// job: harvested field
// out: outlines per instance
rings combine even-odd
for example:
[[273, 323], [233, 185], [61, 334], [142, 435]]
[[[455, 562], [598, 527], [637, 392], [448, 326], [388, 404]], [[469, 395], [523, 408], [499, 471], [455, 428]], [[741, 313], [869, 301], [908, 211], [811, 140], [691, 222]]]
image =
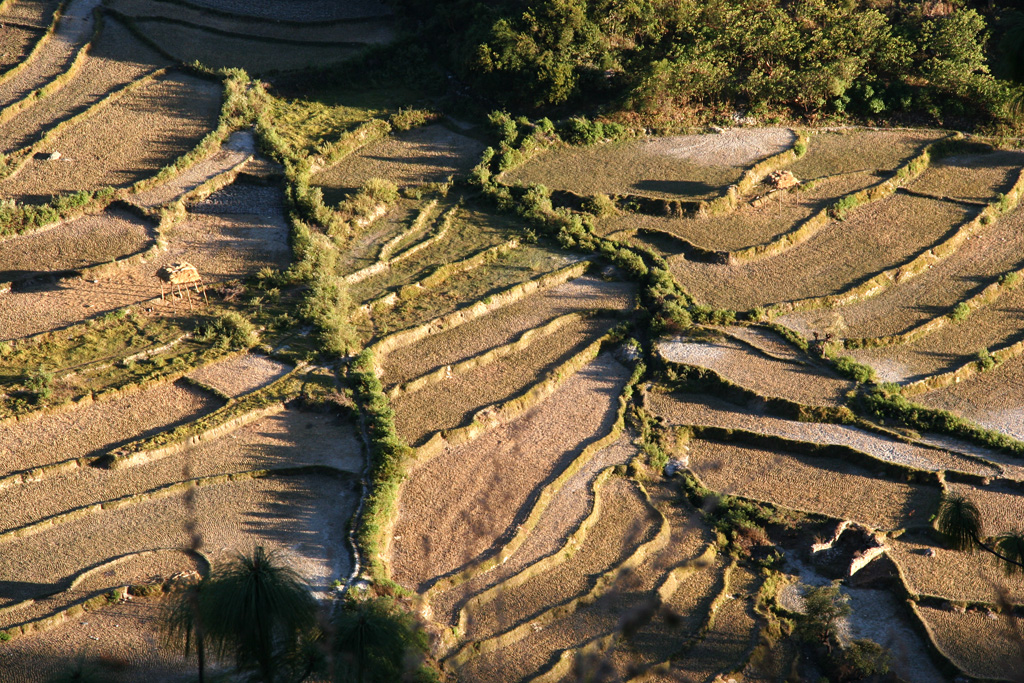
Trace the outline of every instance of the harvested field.
[[[469, 613], [466, 639], [471, 641], [493, 636], [521, 623], [529, 621], [548, 609], [589, 591], [600, 576], [625, 560], [642, 544], [653, 537], [657, 529], [657, 523], [651, 509], [641, 496], [634, 483], [621, 477], [612, 477], [599, 491], [600, 516], [571, 557], [535, 576], [524, 575], [515, 585], [505, 587], [491, 600], [477, 607]], [[500, 651], [489, 657], [492, 667], [509, 665], [507, 653]], [[479, 657], [470, 667], [483, 658]], [[475, 680], [489, 680], [485, 677]]]
[[1024, 633], [1019, 625], [1015, 627], [1005, 617], [992, 612], [973, 610], [962, 613], [956, 611], [926, 607], [917, 607], [919, 614], [932, 633], [937, 647], [951, 659], [955, 665], [970, 676], [982, 679], [1013, 681], [1019, 679], [1024, 653]]
[[985, 347], [992, 350], [1021, 339], [1021, 331], [1024, 327], [1024, 287], [1018, 287], [1005, 293], [991, 305], [971, 313], [964, 322], [947, 326], [933, 333], [908, 344], [872, 349], [861, 349], [850, 353], [858, 361], [873, 366], [881, 380], [900, 382], [918, 380], [933, 374], [949, 371], [975, 360], [977, 352]]
[[352, 44], [302, 45], [293, 45], [265, 39], [232, 36], [194, 26], [149, 17], [136, 20], [140, 30], [164, 51], [184, 63], [199, 61], [212, 69], [231, 68], [242, 68], [253, 74], [263, 74], [337, 64], [355, 56], [366, 47], [354, 40]]
[[32, 28], [17, 26], [6, 26], [0, 34], [0, 74], [23, 62], [31, 51], [35, 43], [42, 36], [41, 31]]
[[973, 236], [954, 253], [927, 271], [867, 300], [831, 310], [814, 310], [783, 316], [776, 321], [807, 334], [812, 331], [832, 328], [842, 331], [842, 336], [852, 338], [887, 336], [902, 333], [935, 317], [949, 315], [957, 303], [977, 294], [1004, 273], [1021, 267], [1024, 250], [1024, 211], [1018, 211], [1003, 218]]
[[[700, 216], [688, 218], [659, 217], [624, 213], [599, 221], [597, 228], [598, 233], [605, 235], [620, 234], [641, 229], [662, 231], [689, 241], [699, 247], [711, 250], [732, 251], [768, 242], [796, 228], [812, 216], [833, 205], [842, 197], [878, 183], [881, 178], [870, 173], [841, 176], [820, 181], [810, 189], [801, 189], [777, 193], [760, 205], [742, 204], [736, 211], [720, 216]], [[632, 240], [649, 245], [670, 254], [679, 252], [680, 247], [659, 236], [641, 232], [631, 236]]]
[[0, 183], [0, 191], [17, 201], [35, 203], [47, 201], [52, 195], [95, 189], [106, 186], [125, 187], [154, 174], [194, 147], [216, 124], [221, 104], [219, 85], [191, 76], [172, 74], [133, 91], [90, 117], [63, 130], [42, 152], [60, 151], [62, 156], [58, 161], [31, 158], [20, 172]]
[[351, 0], [340, 4], [334, 0], [191, 0], [192, 4], [206, 7], [214, 11], [254, 17], [271, 21], [281, 21], [319, 23], [330, 21], [338, 21], [368, 17], [377, 17], [390, 16], [393, 10], [385, 3], [378, 0]]
[[430, 289], [413, 298], [402, 301], [398, 306], [374, 315], [373, 323], [378, 334], [384, 334], [421, 324], [520, 283], [557, 270], [579, 259], [561, 252], [556, 252], [533, 245], [529, 245], [515, 250], [491, 263], [467, 272], [456, 274], [446, 280], [443, 287]]
[[7, 153], [30, 146], [57, 124], [83, 112], [106, 96], [122, 88], [159, 67], [168, 66], [169, 62], [139, 40], [119, 22], [107, 17], [100, 35], [94, 43], [83, 65], [65, 85], [55, 93], [38, 101], [12, 118], [0, 128], [0, 151]]
[[[66, 7], [56, 30], [43, 44], [32, 60], [15, 74], [0, 81], [0, 110], [35, 91], [66, 70], [77, 52], [92, 36], [95, 26], [93, 9], [100, 4], [100, 0], [71, 0]], [[23, 21], [18, 16], [26, 16], [26, 22], [44, 28], [51, 24], [53, 14], [60, 3], [52, 0], [18, 3], [13, 6], [19, 10], [8, 9], [3, 16], [13, 21]]]
[[560, 316], [574, 312], [601, 309], [624, 310], [630, 307], [635, 293], [635, 286], [620, 282], [604, 282], [588, 275], [563, 284], [540, 291], [517, 303], [495, 310], [478, 319], [447, 331], [432, 335], [421, 341], [388, 353], [382, 360], [382, 380], [389, 385], [401, 384], [435, 369], [459, 362], [515, 339], [525, 331], [539, 326]]
[[657, 674], [647, 679], [653, 683], [678, 683], [682, 681], [711, 681], [721, 672], [740, 667], [747, 656], [758, 642], [761, 620], [754, 610], [759, 578], [744, 569], [738, 568], [732, 572], [730, 579], [730, 596], [715, 612], [712, 626], [705, 636], [683, 655], [673, 662], [669, 674]]
[[[27, 287], [0, 298], [0, 329], [4, 338], [18, 338], [64, 327], [88, 318], [125, 307], [144, 303], [156, 314], [174, 314], [184, 311], [188, 304], [171, 296], [161, 301], [161, 286], [156, 274], [162, 266], [186, 260], [196, 266], [206, 285], [253, 274], [263, 267], [284, 268], [290, 260], [287, 225], [284, 221], [281, 192], [278, 188], [264, 187], [262, 191], [263, 204], [246, 210], [263, 211], [263, 215], [239, 214], [197, 216], [176, 225], [163, 235], [169, 240], [168, 248], [149, 261], [119, 269], [110, 275], [94, 282], [80, 279], [69, 279]], [[231, 186], [220, 192], [231, 194]]]
[[160, 385], [108, 400], [62, 410], [30, 419], [0, 425], [0, 470], [4, 475], [45, 465], [103, 453], [119, 445], [195, 419], [219, 407], [220, 402], [213, 397], [192, 387], [172, 383]]
[[[12, 683], [37, 683], [65, 673], [83, 655], [103, 679], [112, 683], [135, 683], [140, 680], [187, 681], [195, 675], [196, 665], [193, 658], [186, 659], [181, 655], [160, 648], [159, 620], [163, 602], [154, 598], [136, 598], [129, 602], [122, 602], [82, 617], [70, 619], [54, 629], [11, 641], [0, 652], [0, 664], [6, 680]], [[210, 667], [210, 673], [218, 667]]]
[[690, 262], [678, 256], [669, 259], [670, 266], [678, 281], [703, 304], [737, 310], [747, 310], [756, 306], [833, 294], [859, 283], [888, 268], [902, 264], [943, 239], [956, 226], [966, 221], [977, 210], [946, 202], [903, 195], [896, 195], [856, 209], [845, 221], [833, 221], [808, 240], [773, 258], [746, 264], [724, 265]]
[[6, 4], [0, 14], [0, 21], [7, 22], [33, 27], [39, 29], [45, 29], [51, 24], [54, 13], [60, 5], [60, 0], [16, 0]]
[[[592, 510], [594, 503], [591, 487], [599, 473], [609, 467], [626, 464], [639, 454], [630, 436], [623, 436], [618, 441], [594, 454], [587, 464], [568, 480], [554, 496], [524, 543], [500, 565], [457, 586], [432, 596], [430, 603], [432, 619], [439, 624], [457, 624], [459, 611], [471, 597], [510, 578], [534, 563], [557, 553]], [[597, 367], [602, 363], [613, 363], [609, 359], [599, 358], [590, 367]], [[481, 443], [484, 439], [493, 438], [488, 433], [474, 443]]]
[[582, 195], [605, 194], [633, 194], [656, 197], [706, 199], [712, 198], [740, 179], [744, 166], [752, 165], [761, 159], [784, 151], [794, 142], [793, 132], [780, 128], [736, 129], [717, 134], [642, 139], [608, 143], [587, 147], [560, 148], [546, 152], [502, 176], [504, 182], [525, 185], [539, 183], [556, 190], [568, 190]]
[[391, 41], [396, 33], [391, 18], [361, 17], [352, 22], [326, 21], [297, 26], [279, 22], [280, 14], [292, 15], [288, 9], [279, 9], [275, 18], [269, 20], [252, 16], [215, 14], [194, 6], [190, 7], [170, 0], [107, 0], [107, 5], [137, 19], [165, 19], [208, 28], [236, 35], [277, 40], [338, 43], [350, 42], [361, 43], [382, 43]]
[[[590, 443], [609, 431], [615, 419], [618, 397], [628, 377], [628, 371], [608, 356], [602, 356], [563, 384], [554, 394], [516, 419], [465, 444], [455, 446], [413, 470], [402, 489], [394, 537], [391, 565], [394, 579], [416, 589], [482, 555], [524, 519], [540, 488], [559, 474]], [[566, 429], [566, 425], [577, 425], [578, 429]]]
[[87, 216], [59, 224], [49, 228], [0, 241], [0, 282], [18, 282], [40, 276], [55, 275], [105, 263], [143, 251], [155, 241], [154, 227], [147, 221], [127, 211], [112, 209], [99, 214]]
[[687, 341], [684, 336], [673, 340], [659, 342], [657, 348], [664, 357], [671, 361], [710, 369], [726, 379], [763, 396], [785, 398], [797, 402], [814, 405], [838, 405], [844, 402], [844, 395], [855, 386], [852, 382], [841, 378], [829, 369], [799, 361], [785, 361], [763, 356], [738, 342], [726, 338], [704, 341]]
[[988, 153], [962, 154], [942, 158], [934, 162], [924, 174], [909, 185], [909, 190], [957, 200], [987, 203], [993, 201], [997, 194], [1006, 192], [1012, 187], [1024, 165], [1024, 153], [1017, 151], [989, 151]]
[[325, 199], [330, 203], [337, 203], [350, 193], [358, 189], [366, 179], [375, 177], [386, 178], [401, 187], [446, 181], [448, 177], [465, 174], [477, 163], [485, 145], [482, 141], [451, 131], [441, 124], [432, 124], [404, 132], [399, 132], [384, 140], [367, 145], [337, 164], [313, 176], [312, 183], [323, 188]]
[[816, 132], [810, 137], [807, 154], [787, 169], [803, 181], [837, 174], [879, 170], [892, 171], [922, 151], [926, 145], [945, 136], [945, 131], [877, 130], [850, 129], [844, 130]]
[[[992, 556], [985, 553], [969, 554], [950, 550], [933, 544], [930, 540], [914, 538], [900, 538], [887, 541], [888, 553], [899, 569], [907, 589], [912, 593], [939, 597], [951, 601], [993, 603], [997, 602], [997, 589], [1006, 588], [1011, 603], [1024, 605], [1024, 577], [1007, 577], [1003, 571], [995, 565]], [[935, 556], [928, 556], [933, 550]]]
[[266, 386], [283, 376], [292, 369], [290, 366], [265, 356], [251, 353], [244, 353], [203, 367], [191, 373], [190, 378], [211, 386], [231, 396], [236, 397]]
[[976, 504], [985, 523], [984, 534], [990, 536], [1017, 531], [1024, 531], [1024, 497], [1019, 486], [1015, 487], [996, 482], [987, 486], [976, 486], [954, 483], [947, 484], [951, 492], [967, 497]]
[[752, 411], [703, 394], [670, 393], [653, 392], [646, 395], [646, 407], [675, 425], [708, 426], [726, 429], [737, 429], [811, 443], [847, 446], [883, 461], [931, 471], [950, 470], [988, 476], [998, 476], [1000, 469], [940, 448], [929, 448], [882, 437], [852, 426], [780, 419]]
[[411, 394], [404, 394], [393, 401], [398, 432], [411, 445], [418, 446], [425, 442], [434, 432], [452, 429], [468, 423], [475, 412], [485, 407], [517, 396], [613, 327], [614, 321], [600, 318], [577, 320], [539, 342], [490, 364], [475, 368], [437, 384], [429, 385]]
[[892, 530], [927, 523], [928, 516], [938, 507], [939, 488], [889, 481], [866, 469], [832, 458], [798, 455], [781, 451], [695, 439], [689, 445], [689, 465], [706, 486], [718, 492], [768, 502], [781, 507], [855, 521], [875, 529]]
[[914, 398], [915, 402], [937, 409], [947, 410], [972, 420], [983, 426], [1009, 435], [1024, 441], [1024, 357], [1018, 356], [1007, 361], [990, 371], [976, 375], [968, 380], [940, 390], [930, 392]]

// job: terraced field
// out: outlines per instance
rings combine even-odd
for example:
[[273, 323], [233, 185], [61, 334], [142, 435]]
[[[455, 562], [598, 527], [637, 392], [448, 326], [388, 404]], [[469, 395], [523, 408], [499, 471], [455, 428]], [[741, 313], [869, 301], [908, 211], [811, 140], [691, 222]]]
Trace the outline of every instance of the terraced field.
[[[1024, 161], [1018, 142], [929, 130], [737, 128], [658, 138], [636, 131], [588, 146], [567, 143], [544, 123], [459, 121], [417, 96], [354, 91], [340, 81], [322, 98], [290, 70], [332, 64], [398, 35], [390, 6], [374, 2], [179, 0], [71, 0], [51, 33], [56, 2], [15, 0], [2, 4], [0, 54], [0, 195], [0, 492], [0, 679], [43, 682], [84, 660], [112, 681], [190, 680], [197, 662], [158, 645], [163, 609], [178, 586], [259, 545], [281, 551], [328, 613], [369, 595], [392, 595], [429, 634], [429, 661], [445, 680], [465, 682], [819, 680], [808, 642], [789, 635], [803, 620], [802, 586], [839, 581], [855, 606], [834, 647], [869, 637], [892, 651], [900, 680], [1009, 679], [1020, 670], [1019, 627], [1006, 614], [1024, 609], [1024, 579], [1005, 575], [984, 556], [949, 550], [933, 523], [944, 494], [964, 495], [978, 506], [988, 537], [1024, 528], [1024, 332], [1021, 293]], [[191, 264], [203, 281], [178, 288], [165, 268]], [[271, 75], [263, 85], [223, 65]], [[226, 660], [208, 663], [215, 675], [233, 676]], [[790, 171], [798, 184], [779, 188], [778, 170]]]

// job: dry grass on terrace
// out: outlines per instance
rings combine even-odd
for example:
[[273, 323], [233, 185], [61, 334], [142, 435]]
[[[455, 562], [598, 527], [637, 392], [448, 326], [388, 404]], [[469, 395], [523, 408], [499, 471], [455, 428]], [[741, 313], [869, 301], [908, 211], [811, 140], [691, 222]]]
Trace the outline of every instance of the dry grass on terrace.
[[1002, 432], [1024, 441], [1024, 357], [1016, 357], [987, 372], [975, 376], [964, 382], [914, 398], [915, 402], [937, 409], [947, 410], [970, 419], [988, 428]]
[[219, 407], [221, 402], [194, 388], [172, 383], [159, 385], [112, 399], [54, 412], [39, 417], [0, 425], [0, 472], [6, 474], [104, 452], [118, 444], [146, 436], [194, 419]]
[[955, 228], [973, 215], [974, 211], [948, 202], [898, 195], [853, 210], [845, 221], [833, 221], [805, 242], [767, 260], [731, 266], [691, 262], [678, 256], [669, 259], [670, 267], [677, 280], [703, 304], [737, 310], [747, 310], [756, 306], [837, 293], [891, 267], [907, 262], [917, 254], [940, 241]]
[[86, 216], [38, 231], [0, 241], [0, 282], [14, 282], [49, 273], [73, 270], [104, 263], [140, 252], [149, 247], [155, 238], [155, 229], [151, 224], [135, 215], [124, 211], [109, 210], [99, 214]]
[[799, 455], [761, 448], [695, 439], [689, 445], [690, 466], [707, 487], [717, 492], [764, 501], [786, 508], [820, 514], [835, 518], [855, 521], [875, 529], [892, 530], [926, 522], [938, 503], [939, 491], [935, 488], [886, 480], [875, 473], [837, 459]]
[[17, 175], [0, 183], [0, 189], [6, 197], [32, 203], [48, 201], [52, 195], [95, 189], [106, 186], [125, 187], [153, 174], [193, 148], [216, 125], [221, 103], [221, 90], [218, 84], [193, 77], [176, 74], [163, 78], [134, 91], [86, 119], [63, 130], [41, 153], [60, 151], [63, 157], [55, 162], [33, 157]]
[[543, 380], [547, 374], [579, 352], [610, 329], [615, 322], [607, 319], [594, 318], [574, 322], [534, 344], [492, 363], [465, 372], [397, 398], [392, 402], [396, 415], [397, 432], [411, 445], [417, 446], [426, 441], [434, 432], [451, 429], [468, 424], [473, 414], [484, 407], [518, 396], [536, 382]]
[[290, 366], [259, 354], [244, 353], [203, 367], [191, 373], [190, 377], [214, 387], [231, 396], [238, 396], [266, 386], [284, 375], [291, 370]]
[[976, 359], [977, 352], [984, 348], [993, 350], [1018, 340], [1024, 327], [1024, 286], [1020, 286], [1005, 293], [991, 305], [972, 313], [959, 324], [949, 325], [912, 343], [882, 348], [857, 350], [851, 354], [860, 362], [872, 365], [883, 381], [901, 381], [921, 379], [929, 375], [953, 370]]
[[922, 151], [927, 144], [946, 136], [940, 131], [865, 130], [851, 129], [844, 131], [825, 131], [814, 133], [810, 139], [806, 155], [787, 168], [800, 179], [807, 180], [834, 174], [884, 170], [892, 171]]
[[[1015, 604], [1024, 604], [1024, 579], [1019, 575], [1009, 578], [994, 562], [994, 558], [986, 552], [971, 554], [951, 550], [915, 539], [898, 538], [887, 541], [890, 548], [888, 553], [899, 568], [908, 590], [912, 593], [936, 596], [952, 601], [993, 603], [997, 601], [997, 587], [1009, 590], [1009, 600]], [[934, 551], [934, 557], [928, 557], [928, 551]]]
[[923, 273], [864, 301], [831, 310], [813, 310], [782, 317], [777, 321], [808, 334], [813, 330], [831, 330], [841, 337], [873, 337], [902, 333], [937, 316], [949, 315], [957, 303], [978, 293], [1005, 272], [1019, 268], [1024, 262], [1024, 211], [1018, 211], [992, 224], [971, 238], [954, 253]]
[[89, 53], [87, 59], [71, 80], [55, 93], [36, 102], [0, 127], [0, 151], [9, 152], [32, 144], [56, 124], [82, 112], [109, 94], [120, 89], [158, 67], [170, 65], [168, 61], [143, 43], [123, 25], [110, 17], [106, 17], [102, 31]]
[[847, 446], [882, 460], [901, 464], [920, 469], [937, 471], [948, 470], [972, 473], [984, 476], [996, 476], [999, 471], [993, 466], [988, 466], [949, 451], [936, 448], [927, 448], [890, 439], [847, 425], [795, 421], [782, 419], [747, 410], [739, 406], [702, 394], [651, 392], [646, 399], [648, 409], [675, 425], [711, 426], [726, 429], [738, 429], [800, 441], [821, 444], [834, 444]]
[[710, 369], [732, 382], [766, 397], [779, 397], [810, 405], [839, 405], [845, 401], [845, 394], [854, 387], [853, 382], [840, 378], [831, 370], [818, 366], [768, 358], [735, 341], [725, 338], [701, 341], [681, 337], [657, 343], [659, 351], [670, 361]]
[[401, 187], [446, 181], [449, 176], [467, 173], [478, 161], [485, 144], [479, 140], [456, 133], [439, 124], [433, 124], [398, 133], [386, 139], [366, 146], [334, 166], [315, 175], [312, 179], [313, 184], [323, 187], [326, 202], [335, 203], [360, 187], [367, 178], [377, 177], [386, 178]]
[[[456, 587], [432, 596], [430, 603], [433, 621], [442, 624], [456, 624], [458, 609], [472, 596], [513, 576], [529, 565], [556, 552], [590, 512], [594, 503], [590, 487], [600, 472], [609, 467], [626, 464], [639, 454], [630, 436], [625, 434], [617, 442], [595, 454], [553, 497], [537, 525], [530, 533], [523, 545], [502, 564]], [[594, 367], [598, 369], [601, 363], [614, 363], [608, 358], [595, 361]], [[482, 442], [491, 435], [486, 435], [477, 442]]]
[[401, 384], [437, 368], [464, 360], [492, 348], [511, 342], [527, 330], [537, 327], [557, 317], [574, 312], [599, 309], [624, 310], [631, 306], [635, 293], [635, 286], [630, 283], [616, 282], [604, 282], [594, 277], [584, 276], [563, 284], [540, 291], [517, 303], [497, 309], [474, 321], [428, 337], [414, 344], [394, 350], [384, 357], [382, 378], [386, 385]]
[[956, 199], [987, 203], [993, 201], [998, 193], [1005, 193], [1012, 187], [1024, 166], [1024, 151], [1000, 151], [987, 153], [954, 155], [934, 161], [928, 170], [908, 186], [910, 190]]
[[714, 197], [739, 180], [745, 167], [788, 148], [793, 142], [793, 132], [780, 128], [736, 129], [717, 134], [638, 139], [581, 147], [559, 148], [544, 153], [503, 176], [504, 182], [524, 184], [540, 183], [551, 189], [568, 190], [582, 195], [605, 194], [634, 194], [658, 197], [704, 199]]
[[[683, 218], [660, 217], [623, 213], [600, 221], [596, 229], [600, 234], [609, 235], [645, 228], [668, 232], [706, 249], [731, 251], [765, 243], [793, 230], [813, 215], [835, 204], [841, 197], [878, 183], [881, 178], [869, 173], [843, 176], [818, 182], [811, 189], [778, 193], [758, 208], [745, 203], [735, 211], [724, 215]], [[658, 236], [636, 234], [631, 239], [668, 253], [678, 253], [679, 247]]]
[[1004, 616], [977, 610], [961, 613], [952, 610], [918, 607], [921, 617], [933, 632], [937, 646], [952, 659], [953, 663], [968, 675], [981, 679], [1018, 680], [1024, 659], [1024, 633], [1019, 626], [1013, 627]]
[[22, 63], [31, 51], [35, 43], [41, 36], [41, 32], [37, 30], [15, 26], [6, 26], [0, 34], [0, 74]]

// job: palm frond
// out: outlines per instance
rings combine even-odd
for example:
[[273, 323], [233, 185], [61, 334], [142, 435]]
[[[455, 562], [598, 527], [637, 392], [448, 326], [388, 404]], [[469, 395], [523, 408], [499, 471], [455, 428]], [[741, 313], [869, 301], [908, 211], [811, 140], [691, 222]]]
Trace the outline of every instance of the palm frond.
[[936, 521], [936, 527], [946, 540], [950, 548], [959, 551], [971, 552], [976, 549], [975, 545], [983, 535], [982, 519], [979, 510], [968, 498], [955, 494], [945, 494], [942, 499]]

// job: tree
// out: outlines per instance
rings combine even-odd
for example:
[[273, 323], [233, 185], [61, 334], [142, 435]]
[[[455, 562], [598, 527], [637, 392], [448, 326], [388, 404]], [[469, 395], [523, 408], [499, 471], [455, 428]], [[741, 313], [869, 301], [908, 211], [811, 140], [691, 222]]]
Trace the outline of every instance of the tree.
[[1007, 574], [1024, 573], [1024, 532], [1020, 531], [1012, 532], [996, 537], [991, 545], [984, 542], [983, 522], [980, 512], [973, 502], [964, 496], [950, 493], [943, 496], [936, 519], [936, 527], [951, 549], [966, 552], [972, 552], [978, 548], [995, 556], [998, 565], [1002, 567]]
[[421, 631], [413, 615], [405, 611], [389, 598], [377, 598], [363, 601], [350, 599], [338, 613], [334, 620], [337, 680], [347, 683], [387, 683], [410, 679], [408, 674], [413, 673], [412, 680], [419, 680], [423, 678], [417, 670], [428, 647], [426, 634]]
[[264, 683], [272, 683], [281, 669], [317, 626], [318, 606], [307, 585], [293, 569], [287, 566], [277, 553], [257, 546], [251, 555], [240, 554], [215, 570], [195, 588], [181, 593], [179, 599], [171, 603], [165, 617], [165, 631], [171, 639], [185, 640], [186, 650], [194, 637], [198, 653], [205, 647], [218, 659], [233, 660], [239, 670], [254, 670]]
[[850, 614], [852, 610], [848, 603], [849, 596], [840, 592], [839, 584], [833, 584], [829, 585], [808, 587], [804, 596], [805, 607], [806, 611], [802, 625], [802, 629], [805, 635], [831, 647], [831, 641], [838, 636], [838, 623]]

